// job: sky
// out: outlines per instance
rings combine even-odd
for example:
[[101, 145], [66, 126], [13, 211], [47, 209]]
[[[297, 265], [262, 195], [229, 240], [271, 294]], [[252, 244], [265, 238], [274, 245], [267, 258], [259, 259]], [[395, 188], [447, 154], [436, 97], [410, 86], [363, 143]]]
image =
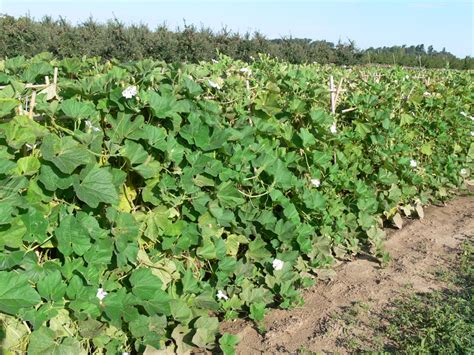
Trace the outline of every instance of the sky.
[[192, 0], [83, 0], [0, 0], [0, 14], [19, 16], [27, 14], [37, 19], [49, 14], [57, 19], [60, 15], [73, 23], [79, 23], [91, 16], [98, 21], [105, 21], [114, 17], [126, 23], [143, 23], [152, 28], [164, 23], [173, 29], [184, 24], [193, 24], [218, 30], [225, 26], [234, 32], [258, 31], [270, 38], [289, 36], [319, 40], [327, 40], [332, 42], [354, 40], [357, 47], [362, 48], [398, 45], [410, 45], [425, 44], [426, 49], [430, 44], [437, 50], [445, 49], [459, 57], [474, 56], [474, 0], [418, 0], [414, 1], [402, 0], [323, 0], [272, 0], [208, 0], [204, 1]]

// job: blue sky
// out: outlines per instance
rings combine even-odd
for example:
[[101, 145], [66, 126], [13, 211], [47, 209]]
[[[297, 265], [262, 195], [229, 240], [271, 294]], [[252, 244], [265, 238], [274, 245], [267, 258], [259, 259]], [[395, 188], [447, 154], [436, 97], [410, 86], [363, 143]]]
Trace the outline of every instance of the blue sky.
[[77, 1], [71, 0], [0, 0], [0, 13], [17, 16], [29, 13], [33, 17], [40, 18], [44, 15], [63, 16], [73, 23], [80, 22], [91, 16], [98, 20], [103, 21], [115, 17], [127, 23], [146, 23], [152, 28], [165, 22], [171, 29], [183, 25], [183, 19], [188, 24], [204, 25], [217, 30], [226, 25], [230, 30], [242, 32], [257, 30], [272, 38], [287, 36], [323, 39], [334, 42], [350, 39], [355, 40], [357, 46], [361, 48], [407, 44], [418, 44], [433, 45], [435, 49], [440, 50], [444, 47], [458, 56], [474, 55], [474, 29], [473, 25], [474, 9], [474, 1], [419, 0], [415, 1], [399, 0], [384, 1], [368, 0], [334, 0], [330, 1], [306, 0], [278, 0], [274, 1], [266, 0], [219, 0], [196, 1], [190, 0], [114, 0]]

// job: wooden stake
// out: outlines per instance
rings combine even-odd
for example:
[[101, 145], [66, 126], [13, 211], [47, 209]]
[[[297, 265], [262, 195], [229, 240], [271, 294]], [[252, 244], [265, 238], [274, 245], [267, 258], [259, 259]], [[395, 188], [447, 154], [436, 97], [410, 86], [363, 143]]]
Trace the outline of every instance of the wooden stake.
[[331, 113], [334, 114], [335, 114], [335, 97], [334, 80], [332, 74], [330, 77], [330, 89], [331, 97], [330, 95], [331, 105]]
[[357, 110], [357, 109], [356, 107], [352, 107], [352, 108], [345, 109], [340, 112], [345, 113]]
[[336, 91], [335, 96], [335, 108], [336, 108], [338, 99], [339, 97], [339, 93], [340, 95], [342, 85], [344, 80], [344, 78], [341, 78]]
[[58, 67], [55, 67], [54, 70], [53, 80], [53, 84], [55, 85], [57, 84], [58, 76]]
[[[25, 88], [40, 89], [45, 88], [49, 85], [45, 84], [33, 84], [29, 83], [25, 85]], [[0, 86], [0, 89], [3, 89], [7, 87], [9, 85], [2, 85], [4, 86]]]
[[32, 119], [33, 119], [33, 111], [36, 101], [36, 92], [34, 89], [32, 92], [31, 102], [30, 100], [29, 114], [29, 118]]

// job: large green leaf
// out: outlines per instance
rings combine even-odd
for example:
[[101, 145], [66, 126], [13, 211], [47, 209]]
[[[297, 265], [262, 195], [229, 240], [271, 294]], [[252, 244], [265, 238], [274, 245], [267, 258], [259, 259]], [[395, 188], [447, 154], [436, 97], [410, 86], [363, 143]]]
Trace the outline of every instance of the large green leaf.
[[148, 300], [152, 298], [156, 292], [161, 289], [162, 284], [161, 280], [157, 276], [153, 275], [150, 269], [143, 268], [139, 268], [134, 271], [130, 277], [130, 281], [132, 285], [132, 292], [138, 297], [144, 300]]
[[85, 202], [91, 207], [96, 208], [101, 202], [105, 203], [114, 204], [118, 202], [118, 195], [113, 184], [112, 176], [106, 168], [101, 168], [97, 165], [96, 165], [82, 173], [80, 178], [76, 176], [74, 178], [74, 189], [79, 199]]
[[161, 95], [155, 92], [150, 91], [147, 94], [148, 101], [153, 112], [156, 117], [161, 118], [170, 118], [175, 117], [176, 114], [182, 112], [186, 112], [187, 108], [183, 101], [177, 101], [175, 97], [168, 94], [163, 94]]
[[21, 147], [25, 144], [28, 144], [32, 146], [36, 143], [37, 139], [42, 137], [48, 134], [48, 129], [47, 129], [29, 118], [28, 116], [17, 116], [9, 122], [1, 127], [5, 135], [8, 145], [15, 149], [19, 149]]
[[62, 101], [60, 105], [61, 110], [63, 111], [66, 116], [77, 119], [85, 119], [95, 115], [96, 113], [95, 105], [89, 101], [79, 101], [73, 98]]
[[0, 271], [0, 312], [15, 315], [20, 309], [32, 307], [40, 303], [41, 300], [38, 294], [28, 282], [27, 277], [14, 271], [8, 272], [4, 271]]
[[53, 355], [76, 354], [84, 354], [85, 352], [81, 347], [79, 342], [77, 339], [70, 337], [57, 338], [54, 331], [44, 326], [41, 327], [30, 335], [30, 340], [28, 348], [28, 354], [35, 355], [41, 355], [46, 354]]
[[231, 181], [227, 181], [218, 186], [217, 191], [217, 197], [222, 206], [232, 208], [237, 206], [245, 202], [243, 196], [235, 186], [235, 184]]
[[41, 151], [44, 159], [51, 162], [62, 172], [66, 174], [71, 174], [78, 166], [87, 164], [93, 160], [91, 153], [88, 152], [87, 148], [73, 139], [72, 137], [68, 136], [60, 138], [55, 135], [49, 135], [44, 138], [41, 148]]
[[68, 215], [62, 219], [58, 228], [56, 229], [55, 234], [58, 244], [58, 249], [66, 256], [70, 255], [74, 252], [76, 254], [80, 256], [84, 254], [91, 246], [90, 238], [88, 232], [76, 218], [72, 215]]

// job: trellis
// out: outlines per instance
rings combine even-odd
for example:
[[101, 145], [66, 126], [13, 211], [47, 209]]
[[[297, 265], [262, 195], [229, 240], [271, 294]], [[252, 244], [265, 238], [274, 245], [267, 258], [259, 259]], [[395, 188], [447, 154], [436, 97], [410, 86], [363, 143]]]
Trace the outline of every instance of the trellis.
[[[55, 67], [53, 73], [53, 81], [51, 82], [49, 76], [45, 76], [45, 83], [43, 84], [25, 83], [25, 89], [32, 89], [31, 94], [24, 96], [24, 108], [21, 99], [18, 108], [18, 114], [23, 115], [28, 115], [29, 118], [34, 119], [35, 117], [34, 113], [34, 109], [36, 105], [36, 98], [38, 93], [45, 93], [47, 96], [47, 101], [57, 96], [58, 71], [58, 67]], [[5, 88], [9, 85], [3, 85], [5, 86], [0, 86], [0, 90]]]

